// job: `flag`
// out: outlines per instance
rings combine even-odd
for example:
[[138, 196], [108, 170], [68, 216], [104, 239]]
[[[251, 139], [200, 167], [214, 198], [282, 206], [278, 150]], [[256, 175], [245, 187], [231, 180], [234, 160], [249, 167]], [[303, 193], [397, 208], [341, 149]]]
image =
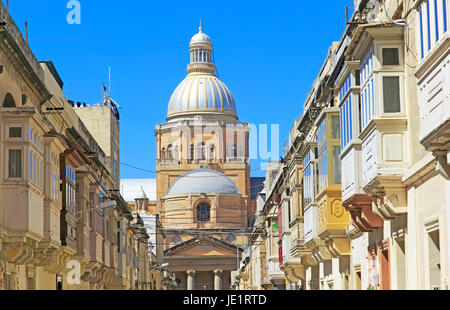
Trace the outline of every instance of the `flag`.
[[121, 109], [122, 109], [122, 107], [118, 105], [116, 101], [115, 101], [111, 98], [109, 98], [110, 100], [111, 105], [114, 105], [116, 108]]

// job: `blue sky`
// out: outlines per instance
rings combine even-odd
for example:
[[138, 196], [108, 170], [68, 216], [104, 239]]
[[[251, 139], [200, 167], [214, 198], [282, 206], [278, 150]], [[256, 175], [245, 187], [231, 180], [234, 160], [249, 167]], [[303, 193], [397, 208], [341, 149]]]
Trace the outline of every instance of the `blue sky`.
[[[29, 43], [38, 60], [52, 60], [64, 82], [64, 90], [68, 99], [94, 104], [101, 100], [101, 82], [108, 82], [108, 67], [112, 66], [112, 98], [121, 105], [121, 162], [154, 171], [156, 154], [156, 145], [153, 131], [156, 124], [165, 122], [168, 101], [173, 91], [185, 76], [189, 55], [188, 45], [191, 37], [198, 31], [199, 20], [202, 19], [203, 29], [211, 38], [214, 44], [216, 64], [221, 78], [233, 94], [241, 121], [257, 124], [280, 124], [280, 150], [295, 119], [301, 115], [303, 103], [324, 60], [331, 43], [340, 39], [345, 27], [345, 6], [354, 3], [349, 0], [312, 1], [252, 1], [180, 1], [131, 1], [81, 0], [81, 25], [70, 25], [66, 22], [67, 0], [46, 0], [40, 1], [10, 0], [10, 12], [22, 32], [27, 19], [29, 31]], [[121, 178], [154, 178], [154, 174], [121, 166]], [[252, 176], [263, 176], [263, 171], [258, 171], [261, 162], [255, 159], [252, 163]]]

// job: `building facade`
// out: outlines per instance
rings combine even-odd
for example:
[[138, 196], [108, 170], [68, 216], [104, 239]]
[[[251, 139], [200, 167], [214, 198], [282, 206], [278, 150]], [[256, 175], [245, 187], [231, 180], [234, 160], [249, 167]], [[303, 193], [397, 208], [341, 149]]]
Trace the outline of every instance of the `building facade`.
[[164, 254], [164, 262], [168, 265], [167, 269], [175, 273], [177, 289], [219, 290], [231, 288], [231, 272], [237, 268], [243, 249], [247, 244], [247, 230], [253, 215], [256, 203], [252, 197], [248, 146], [249, 134], [248, 124], [239, 121], [235, 101], [227, 86], [217, 77], [213, 54], [212, 40], [200, 30], [190, 41], [190, 63], [188, 67], [188, 74], [175, 90], [169, 102], [167, 122], [156, 126], [157, 157], [156, 174], [158, 204], [157, 209], [165, 235]]
[[[289, 149], [282, 161], [276, 181], [266, 180], [274, 189], [265, 192], [267, 205], [273, 208], [272, 213], [264, 215], [267, 221], [278, 210], [279, 228], [279, 240], [272, 241], [272, 246], [279, 245], [279, 267], [283, 272], [289, 288], [317, 290], [337, 289], [370, 290], [427, 289], [448, 289], [449, 267], [449, 145], [448, 132], [449, 90], [448, 1], [370, 1], [355, 1], [355, 10], [340, 41], [333, 43], [303, 107], [303, 114], [295, 121], [290, 134]], [[260, 233], [257, 238], [265, 238], [266, 233]]]
[[[0, 289], [13, 290], [94, 289], [147, 289], [150, 258], [146, 249], [148, 236], [144, 233], [141, 220], [133, 215], [118, 191], [119, 182], [117, 164], [114, 152], [118, 154], [118, 113], [114, 106], [105, 101], [91, 109], [90, 114], [105, 115], [112, 127], [105, 127], [103, 132], [83, 120], [76, 111], [86, 106], [66, 100], [63, 90], [63, 82], [51, 61], [38, 62], [4, 5], [0, 2], [0, 15], [3, 22], [0, 26], [0, 163]], [[112, 137], [107, 143], [103, 143], [103, 136]]]

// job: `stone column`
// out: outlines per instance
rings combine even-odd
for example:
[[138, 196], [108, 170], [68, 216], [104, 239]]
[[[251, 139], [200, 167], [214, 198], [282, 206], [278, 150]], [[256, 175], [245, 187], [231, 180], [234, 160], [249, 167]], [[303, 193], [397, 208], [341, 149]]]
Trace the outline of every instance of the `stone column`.
[[222, 290], [222, 270], [214, 270], [214, 290]]
[[193, 270], [188, 270], [187, 273], [187, 290], [195, 290], [195, 271]]

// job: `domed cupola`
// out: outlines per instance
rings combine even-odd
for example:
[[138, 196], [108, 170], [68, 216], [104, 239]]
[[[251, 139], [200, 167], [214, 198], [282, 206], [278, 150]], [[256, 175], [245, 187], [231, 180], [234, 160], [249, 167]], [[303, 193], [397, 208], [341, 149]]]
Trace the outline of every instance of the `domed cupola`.
[[188, 74], [184, 80], [180, 83], [173, 93], [169, 101], [167, 121], [174, 121], [190, 119], [199, 116], [210, 119], [217, 119], [227, 121], [235, 121], [238, 119], [234, 99], [231, 93], [225, 84], [215, 75], [216, 69], [214, 61], [214, 56], [213, 45], [210, 37], [202, 32], [201, 25], [198, 33], [193, 36], [190, 42], [190, 63], [187, 68]]

